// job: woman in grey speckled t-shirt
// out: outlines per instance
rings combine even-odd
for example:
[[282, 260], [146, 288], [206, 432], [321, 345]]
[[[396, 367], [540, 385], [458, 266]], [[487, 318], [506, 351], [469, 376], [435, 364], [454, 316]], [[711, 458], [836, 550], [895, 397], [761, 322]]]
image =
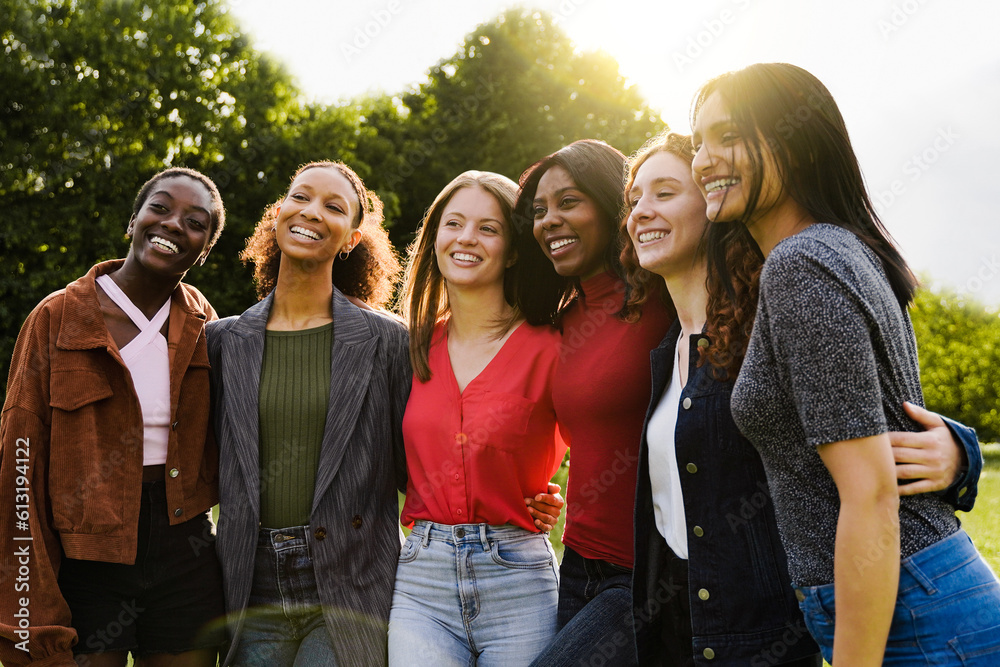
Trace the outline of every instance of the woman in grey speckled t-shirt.
[[840, 112], [825, 86], [803, 69], [787, 64], [760, 64], [713, 79], [700, 89], [694, 110], [695, 176], [705, 196], [710, 220], [745, 224], [766, 258], [760, 281], [760, 300], [749, 348], [731, 399], [736, 424], [761, 453], [791, 574], [810, 631], [835, 667], [871, 665], [996, 665], [1000, 659], [1000, 584], [959, 526], [952, 507], [936, 494], [898, 498], [888, 430], [915, 430], [901, 403], [922, 403], [914, 335], [906, 310], [916, 286], [915, 279], [873, 210]]

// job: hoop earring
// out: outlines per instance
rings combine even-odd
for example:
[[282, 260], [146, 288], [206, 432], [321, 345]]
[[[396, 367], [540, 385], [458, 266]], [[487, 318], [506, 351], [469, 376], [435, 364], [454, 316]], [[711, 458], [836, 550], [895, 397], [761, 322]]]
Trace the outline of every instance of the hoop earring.
[[338, 255], [338, 256], [341, 261], [345, 261], [349, 258], [350, 250], [343, 251], [343, 249]]

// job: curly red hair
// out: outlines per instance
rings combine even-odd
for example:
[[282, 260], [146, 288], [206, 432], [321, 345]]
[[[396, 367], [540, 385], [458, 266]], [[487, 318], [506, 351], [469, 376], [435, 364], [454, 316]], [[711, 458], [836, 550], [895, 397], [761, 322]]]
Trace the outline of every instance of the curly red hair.
[[[300, 167], [292, 177], [292, 181], [308, 168], [334, 168], [351, 182], [359, 201], [358, 218], [353, 225], [362, 231], [362, 238], [346, 259], [339, 259], [332, 264], [332, 284], [345, 295], [362, 300], [374, 308], [384, 308], [392, 298], [397, 277], [402, 269], [397, 254], [382, 223], [383, 219], [382, 204], [377, 195], [367, 189], [355, 172], [342, 162], [312, 162]], [[274, 228], [281, 199], [267, 207], [240, 256], [244, 262], [251, 261], [255, 264], [254, 276], [258, 298], [262, 299], [273, 290], [276, 285], [281, 254], [277, 242]]]
[[[703, 248], [718, 243], [725, 244], [728, 280], [724, 280], [717, 271], [709, 270], [706, 286], [708, 293], [706, 331], [710, 345], [704, 348], [699, 347], [699, 366], [706, 362], [712, 365], [721, 380], [734, 380], [742, 364], [756, 312], [759, 274], [763, 264], [763, 258], [745, 226], [712, 223], [708, 228]], [[621, 259], [630, 288], [626, 306], [630, 312], [638, 312], [648, 299], [661, 297], [669, 303], [669, 297], [659, 277], [641, 267], [633, 244], [626, 241], [621, 253]], [[626, 201], [640, 166], [654, 154], [665, 152], [675, 155], [689, 164], [693, 163], [694, 152], [690, 136], [667, 131], [652, 138], [630, 157], [627, 166]], [[628, 240], [626, 225], [628, 217], [624, 215], [620, 223], [622, 236]]]

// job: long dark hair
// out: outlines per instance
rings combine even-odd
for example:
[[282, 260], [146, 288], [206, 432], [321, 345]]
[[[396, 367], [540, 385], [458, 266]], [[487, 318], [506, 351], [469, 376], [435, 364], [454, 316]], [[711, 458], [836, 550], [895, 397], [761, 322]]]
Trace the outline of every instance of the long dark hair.
[[[711, 79], [699, 89], [692, 107], [692, 126], [706, 100], [714, 93], [718, 93], [745, 143], [753, 174], [748, 191], [748, 204], [741, 222], [746, 223], [754, 213], [760, 198], [765, 148], [774, 159], [785, 191], [816, 221], [834, 224], [854, 233], [879, 257], [896, 298], [904, 309], [912, 300], [917, 281], [877, 214], [867, 192], [859, 164], [850, 142], [845, 122], [830, 92], [817, 78], [802, 68], [787, 63], [768, 63], [752, 65]], [[715, 243], [709, 250], [709, 270], [727, 276], [725, 247]]]
[[[625, 274], [620, 258], [623, 241], [618, 229], [623, 210], [626, 158], [620, 151], [602, 141], [587, 139], [574, 142], [536, 162], [520, 176], [520, 188], [514, 210], [514, 224], [530, 231], [534, 224], [533, 205], [540, 179], [552, 167], [559, 166], [566, 170], [578, 188], [595, 202], [609, 231], [610, 242], [604, 252], [604, 263], [624, 282]], [[579, 278], [559, 276], [531, 233], [518, 236], [519, 262], [524, 262], [526, 275], [521, 287], [524, 293], [519, 299], [527, 319], [532, 324], [550, 323], [554, 321], [558, 313], [578, 292]], [[623, 317], [627, 314], [624, 307], [618, 316]]]

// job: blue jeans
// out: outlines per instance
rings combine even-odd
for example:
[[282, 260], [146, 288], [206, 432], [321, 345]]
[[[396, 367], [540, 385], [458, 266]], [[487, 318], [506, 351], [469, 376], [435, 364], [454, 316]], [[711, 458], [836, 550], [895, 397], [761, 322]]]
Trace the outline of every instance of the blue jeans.
[[574, 665], [595, 666], [611, 665], [629, 667], [636, 664], [631, 592], [632, 570], [606, 561], [586, 558], [566, 546], [561, 566], [558, 615], [559, 633], [546, 650], [537, 657], [533, 665], [539, 667], [558, 667]]
[[[1000, 583], [977, 551], [964, 530], [959, 531], [901, 561], [899, 588], [883, 665], [901, 667], [915, 665], [1000, 666]], [[820, 646], [825, 659], [831, 662], [835, 622], [834, 585], [799, 587], [801, 607], [808, 629]]]
[[452, 666], [527, 665], [551, 640], [555, 633], [558, 592], [557, 560], [545, 533], [533, 533], [518, 527], [477, 524], [445, 525], [419, 520], [401, 549], [389, 622], [389, 665], [417, 665]]
[[322, 612], [307, 537], [309, 527], [300, 526], [292, 528], [260, 530], [255, 557], [253, 584], [237, 651], [231, 664], [247, 667], [335, 665], [334, 652]]

